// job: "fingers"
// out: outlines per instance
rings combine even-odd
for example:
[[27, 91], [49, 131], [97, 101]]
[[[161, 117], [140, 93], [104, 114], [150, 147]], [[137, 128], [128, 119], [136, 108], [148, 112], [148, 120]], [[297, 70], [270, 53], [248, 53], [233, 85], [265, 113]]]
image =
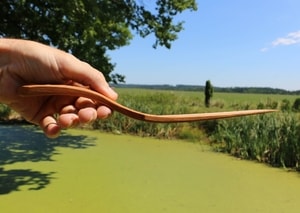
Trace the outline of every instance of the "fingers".
[[78, 115], [74, 113], [64, 113], [66, 114], [61, 114], [58, 118], [58, 123], [62, 129], [70, 128], [75, 127], [80, 123]]
[[102, 119], [107, 118], [112, 112], [108, 107], [104, 106], [99, 106], [95, 104], [92, 100], [85, 98], [80, 97], [76, 102], [76, 108], [79, 109], [78, 114], [79, 118], [81, 123], [88, 123], [97, 119], [97, 118]]
[[40, 125], [40, 126], [43, 130], [46, 136], [50, 138], [54, 138], [58, 137], [60, 133], [60, 129], [61, 129], [59, 125], [58, 125], [56, 120], [55, 120], [53, 116], [47, 116], [41, 120]]
[[90, 123], [98, 119], [103, 119], [108, 117], [112, 112], [108, 107], [104, 106], [97, 106], [92, 100], [85, 98], [80, 97], [76, 100], [74, 104], [69, 104], [65, 106], [62, 106], [58, 113], [58, 116], [54, 116], [53, 110], [48, 111], [50, 115], [43, 117], [39, 123], [40, 126], [43, 130], [46, 136], [50, 138], [55, 138], [60, 135], [60, 130], [63, 129], [75, 127], [81, 124], [85, 124]]
[[112, 114], [112, 110], [109, 108], [105, 106], [99, 106], [97, 109], [97, 117], [100, 119], [104, 119], [108, 117]]
[[87, 63], [81, 61], [75, 57], [69, 54], [63, 52], [59, 52], [61, 53], [56, 55], [56, 59], [59, 69], [60, 72], [64, 78], [65, 79], [71, 79], [86, 86], [89, 86], [94, 90], [101, 93], [106, 96], [113, 100], [116, 100], [118, 96], [116, 92], [110, 88], [108, 83], [107, 83], [103, 74], [99, 71], [91, 66]]

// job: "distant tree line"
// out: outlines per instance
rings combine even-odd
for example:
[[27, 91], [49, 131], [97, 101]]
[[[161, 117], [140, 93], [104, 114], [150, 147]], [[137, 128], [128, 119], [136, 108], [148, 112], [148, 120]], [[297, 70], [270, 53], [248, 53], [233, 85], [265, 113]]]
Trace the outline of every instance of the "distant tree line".
[[[300, 90], [292, 91], [290, 91], [282, 89], [266, 87], [218, 87], [214, 86], [214, 92], [239, 93], [244, 93], [265, 94], [281, 94], [300, 95]], [[205, 88], [205, 86], [199, 85], [177, 85], [161, 84], [163, 85], [158, 84], [154, 85], [140, 84], [120, 84], [118, 85], [113, 85], [114, 87], [121, 88], [140, 88], [151, 89], [170, 90], [191, 91], [197, 91], [204, 92]]]

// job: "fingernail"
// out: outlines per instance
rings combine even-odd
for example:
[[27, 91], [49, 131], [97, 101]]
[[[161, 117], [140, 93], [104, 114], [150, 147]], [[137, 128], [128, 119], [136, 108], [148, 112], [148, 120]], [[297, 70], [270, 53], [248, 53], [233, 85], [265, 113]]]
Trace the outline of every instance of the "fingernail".
[[113, 98], [117, 98], [118, 94], [115, 92], [113, 88], [109, 87], [108, 86], [108, 91], [111, 95], [112, 93]]

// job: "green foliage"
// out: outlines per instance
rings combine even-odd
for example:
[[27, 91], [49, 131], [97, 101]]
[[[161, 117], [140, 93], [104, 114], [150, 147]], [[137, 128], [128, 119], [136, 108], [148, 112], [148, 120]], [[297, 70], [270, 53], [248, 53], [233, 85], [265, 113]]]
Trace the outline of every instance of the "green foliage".
[[293, 106], [294, 107], [292, 107], [294, 111], [295, 111], [299, 112], [300, 110], [300, 98], [298, 98], [294, 101]]
[[293, 167], [299, 168], [300, 154], [300, 129], [299, 120], [296, 114], [292, 113], [275, 113], [271, 114], [258, 116], [252, 116], [220, 121], [213, 137], [212, 136], [213, 141], [217, 144], [219, 149], [244, 159], [253, 159], [262, 162], [268, 163], [274, 166]]
[[[189, 113], [200, 111], [199, 107], [203, 108], [204, 106], [197, 106], [202, 97], [198, 97], [198, 93], [192, 93], [180, 92], [167, 91], [147, 90], [123, 89], [118, 91], [120, 95], [119, 102], [133, 109], [144, 112], [154, 114], [166, 114]], [[167, 139], [177, 138], [189, 140], [199, 140], [203, 135], [202, 131], [199, 131], [199, 127], [198, 123], [168, 123], [164, 124], [143, 122], [129, 118], [118, 113], [114, 113], [109, 119], [96, 121], [93, 125], [94, 128], [117, 133], [127, 133], [142, 136], [149, 136], [159, 138], [169, 138]]]
[[1, 120], [5, 119], [4, 120], [8, 118], [11, 112], [11, 110], [7, 105], [1, 104], [0, 105], [0, 120]]
[[260, 102], [257, 106], [257, 109], [262, 109], [266, 108], [271, 109], [277, 109], [279, 105], [278, 101], [274, 101], [268, 98], [266, 103], [264, 103]]
[[182, 22], [174, 23], [174, 17], [185, 10], [197, 10], [196, 0], [162, 0], [156, 2], [155, 8], [147, 8], [143, 2], [130, 0], [107, 1], [105, 0], [75, 0], [71, 1], [55, 0], [19, 0], [21, 1], [12, 0], [0, 1], [1, 14], [0, 12], [0, 37], [13, 37], [30, 39], [57, 47], [73, 54], [82, 60], [87, 62], [102, 71], [108, 81], [119, 82], [124, 81], [124, 76], [119, 74], [111, 75], [114, 65], [107, 54], [107, 50], [113, 50], [128, 44], [132, 37], [132, 33], [134, 32], [143, 37], [154, 34], [156, 39], [154, 46], [160, 45], [169, 48], [171, 47], [171, 42], [177, 38], [177, 33], [183, 29]]
[[[259, 102], [264, 106], [268, 106], [281, 101], [284, 96], [288, 100], [293, 100], [295, 96], [267, 95], [216, 93], [214, 94], [216, 101], [212, 103], [210, 108], [206, 108], [203, 102], [204, 94], [200, 95], [196, 92], [162, 90], [140, 89], [118, 88], [116, 89], [119, 94], [118, 102], [131, 108], [148, 113], [159, 114], [195, 113], [200, 112], [210, 112], [235, 110], [252, 109], [256, 109], [257, 105], [255, 103]], [[175, 138], [188, 139], [197, 138], [200, 140], [199, 134], [203, 134], [212, 135], [215, 131], [219, 121], [210, 121], [172, 124], [162, 124], [142, 122], [124, 116], [116, 112], [109, 119], [96, 121], [92, 126], [96, 129], [100, 129], [106, 131], [118, 133], [126, 133], [144, 136], [151, 136], [161, 138]]]
[[205, 93], [205, 103], [206, 107], [209, 107], [210, 105], [210, 101], [213, 95], [213, 87], [210, 81], [208, 80], [207, 79], [205, 86], [204, 95]]
[[[177, 136], [178, 132], [182, 125], [177, 123], [163, 124], [152, 123], [144, 122], [132, 119], [118, 113], [114, 113], [109, 119], [96, 121], [93, 125], [94, 128], [119, 133], [128, 133], [137, 135], [142, 136], [150, 136], [160, 138], [174, 138]], [[187, 113], [188, 111], [187, 107], [184, 106], [184, 103], [178, 102], [178, 97], [173, 93], [157, 93], [147, 94], [143, 93], [131, 94], [126, 93], [120, 98], [119, 102], [123, 104], [128, 107], [144, 112], [154, 114], [168, 114], [183, 113]]]
[[281, 111], [288, 112], [291, 110], [291, 102], [287, 99], [283, 99], [281, 103], [281, 108], [280, 106]]
[[180, 129], [179, 129], [177, 134], [176, 135], [177, 138], [194, 142], [201, 141], [205, 139], [206, 137], [205, 132], [201, 131], [198, 127], [193, 127], [193, 125], [185, 124], [186, 125], [182, 125]]

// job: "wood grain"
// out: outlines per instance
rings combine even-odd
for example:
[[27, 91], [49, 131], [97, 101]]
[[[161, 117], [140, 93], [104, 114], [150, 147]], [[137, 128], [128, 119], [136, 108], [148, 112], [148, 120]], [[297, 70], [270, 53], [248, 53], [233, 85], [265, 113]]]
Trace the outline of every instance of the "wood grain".
[[175, 122], [186, 122], [199, 121], [220, 119], [261, 114], [275, 112], [278, 110], [267, 109], [251, 110], [230, 111], [226, 112], [199, 113], [187, 114], [159, 115], [149, 114], [137, 111], [129, 108], [118, 103], [95, 91], [85, 88], [76, 86], [64, 85], [54, 85], [47, 84], [43, 85], [24, 85], [18, 89], [18, 94], [23, 97], [42, 96], [64, 95], [65, 96], [85, 97], [91, 99], [108, 107], [113, 110], [135, 119], [150, 122], [168, 123]]

